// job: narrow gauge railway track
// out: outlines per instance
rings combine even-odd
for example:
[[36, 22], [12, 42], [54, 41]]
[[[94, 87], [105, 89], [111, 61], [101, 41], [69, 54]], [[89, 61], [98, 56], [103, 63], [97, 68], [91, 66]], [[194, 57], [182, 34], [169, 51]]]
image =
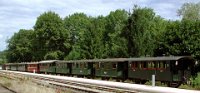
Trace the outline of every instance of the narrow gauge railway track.
[[[163, 87], [156, 86], [152, 87], [153, 86], [140, 85], [136, 84], [124, 83], [108, 81], [94, 80], [90, 79], [78, 78], [62, 76], [49, 75], [39, 74], [30, 73], [24, 72], [10, 71], [0, 70], [0, 75], [12, 79], [24, 79], [31, 80], [36, 83], [49, 87], [53, 87], [55, 89], [59, 90], [59, 91], [66, 90], [73, 93], [81, 93], [79, 92], [86, 93], [127, 93], [133, 93], [137, 92], [144, 93], [200, 93], [200, 91], [196, 90], [179, 89], [175, 88]], [[60, 92], [56, 92], [58, 93]]]
[[23, 74], [18, 73], [6, 72], [1, 72], [0, 70], [0, 76], [1, 76], [12, 79], [28, 79], [32, 81], [33, 82], [37, 83], [37, 84], [49, 87], [56, 88], [57, 90], [70, 91], [74, 93], [78, 93], [82, 92], [89, 93], [135, 93], [136, 91], [129, 90], [125, 89], [121, 89], [112, 87], [101, 86], [88, 84], [77, 82], [68, 81], [64, 80], [49, 78], [45, 77], [31, 76], [27, 76]]

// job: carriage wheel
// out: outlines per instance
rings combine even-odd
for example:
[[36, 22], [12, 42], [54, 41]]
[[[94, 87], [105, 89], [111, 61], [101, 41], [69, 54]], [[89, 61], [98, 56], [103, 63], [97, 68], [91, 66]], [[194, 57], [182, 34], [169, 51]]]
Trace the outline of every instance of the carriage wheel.
[[183, 83], [180, 82], [168, 82], [167, 85], [168, 87], [172, 87], [177, 88]]

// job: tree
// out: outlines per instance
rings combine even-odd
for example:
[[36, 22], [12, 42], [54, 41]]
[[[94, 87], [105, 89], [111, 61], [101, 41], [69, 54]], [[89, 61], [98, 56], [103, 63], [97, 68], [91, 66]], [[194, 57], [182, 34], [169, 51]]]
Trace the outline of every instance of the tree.
[[80, 34], [85, 31], [87, 31], [89, 26], [90, 26], [91, 22], [91, 19], [89, 17], [88, 18], [86, 14], [82, 13], [75, 13], [71, 15], [70, 15], [66, 17], [65, 17], [64, 21], [64, 25], [65, 29], [67, 29], [69, 31], [70, 37], [70, 45], [72, 45], [72, 46], [77, 42], [80, 37]]
[[30, 62], [32, 59], [32, 44], [31, 44], [33, 36], [32, 37], [33, 33], [33, 30], [26, 30], [22, 29], [20, 30], [19, 31], [19, 32], [14, 34], [7, 42], [8, 43], [7, 58], [9, 62]]
[[[139, 8], [136, 6], [135, 6], [132, 13], [129, 17], [125, 27], [123, 33], [122, 32], [123, 35], [126, 39], [128, 43], [127, 44], [129, 57], [133, 57], [148, 56], [152, 56], [154, 55], [154, 51], [156, 47], [156, 39], [158, 39], [157, 37], [165, 28], [164, 23], [162, 18], [158, 16], [156, 16], [152, 9], [148, 8]], [[161, 25], [160, 27], [157, 25]]]
[[104, 54], [104, 49], [102, 40], [103, 34], [103, 32], [105, 28], [104, 26], [105, 22], [105, 18], [101, 16], [97, 18], [91, 18], [90, 21], [91, 19], [89, 26], [88, 24], [86, 28], [83, 28], [86, 30], [81, 30], [79, 33], [79, 37], [72, 50], [66, 59], [90, 59], [99, 58], [103, 58]]
[[0, 51], [0, 64], [3, 64], [7, 62], [6, 55], [7, 51], [5, 49], [4, 51]]
[[[71, 50], [69, 54], [65, 59], [78, 59], [89, 58], [85, 56], [85, 52], [86, 52], [88, 51], [83, 48], [85, 43], [87, 42], [83, 39], [85, 39], [83, 35], [88, 31], [89, 31], [89, 28], [91, 24], [92, 18], [88, 17], [86, 14], [82, 13], [77, 13], [73, 14], [69, 16], [65, 17], [64, 22], [65, 29], [69, 30], [70, 34], [70, 40]], [[88, 37], [87, 37], [87, 38], [91, 39]]]
[[70, 49], [69, 38], [69, 34], [67, 30], [65, 29], [64, 28], [63, 20], [59, 17], [59, 15], [53, 12], [49, 11], [44, 13], [38, 17], [36, 23], [34, 27], [35, 33], [34, 32], [35, 38], [33, 45], [34, 44], [35, 53], [34, 56], [35, 60], [43, 60], [46, 54], [48, 55], [48, 52], [53, 53], [51, 52], [58, 51], [63, 52], [60, 54], [64, 54], [61, 56], [57, 56], [59, 57], [54, 59], [64, 59], [64, 56], [68, 54], [70, 52], [69, 47]]
[[182, 5], [182, 6], [177, 12], [179, 16], [182, 16], [183, 20], [200, 20], [200, 2], [198, 3], [194, 4], [196, 3], [186, 3]]
[[185, 55], [188, 56], [192, 56], [198, 59], [199, 61], [200, 57], [200, 41], [199, 35], [200, 37], [200, 26], [199, 28], [200, 22], [198, 21], [187, 20], [183, 20], [181, 21], [169, 22], [168, 27], [167, 25], [166, 32], [162, 35], [163, 39], [160, 42], [160, 48], [158, 49], [160, 53], [167, 55], [181, 56]]
[[117, 11], [109, 12], [111, 13], [107, 16], [106, 17], [106, 27], [104, 32], [103, 33], [104, 37], [103, 35], [103, 41], [106, 49], [105, 53], [106, 51], [106, 56], [109, 57], [126, 57], [128, 56], [127, 51], [126, 42], [125, 38], [122, 37], [121, 34], [126, 24], [124, 23], [127, 21], [128, 17], [128, 12], [127, 12], [124, 10], [115, 10]]

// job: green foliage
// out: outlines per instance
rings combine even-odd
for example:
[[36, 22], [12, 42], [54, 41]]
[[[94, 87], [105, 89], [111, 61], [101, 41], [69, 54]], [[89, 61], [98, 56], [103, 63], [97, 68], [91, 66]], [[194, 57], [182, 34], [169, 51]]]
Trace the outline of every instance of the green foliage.
[[70, 60], [77, 59], [81, 59], [81, 53], [80, 49], [81, 51], [80, 46], [76, 46], [78, 45], [72, 47], [72, 51], [70, 52], [68, 56], [65, 57], [65, 61], [66, 60], [72, 59]]
[[198, 73], [198, 75], [194, 78], [195, 77], [191, 78], [190, 82], [191, 81], [190, 83], [192, 84], [182, 84], [179, 88], [187, 89], [200, 90], [200, 73]]
[[87, 31], [89, 26], [90, 26], [91, 22], [90, 20], [92, 19], [89, 17], [87, 17], [87, 15], [83, 13], [75, 13], [72, 15], [68, 15], [70, 16], [65, 17], [64, 21], [64, 25], [65, 29], [67, 29], [69, 31], [70, 35], [70, 43], [72, 46], [77, 42], [80, 37], [81, 33], [84, 33], [82, 32]]
[[127, 43], [125, 39], [121, 35], [124, 28], [126, 24], [125, 24], [128, 18], [128, 13], [124, 10], [115, 10], [117, 11], [110, 12], [110, 13], [106, 18], [106, 22], [105, 31], [103, 33], [103, 39], [104, 45], [106, 49], [105, 53], [106, 55], [106, 57], [126, 57], [128, 56], [127, 51], [126, 43]]
[[[34, 44], [35, 54], [34, 54], [35, 59], [33, 60], [43, 60], [45, 55], [50, 51], [56, 51], [58, 50], [64, 53], [62, 57], [59, 57], [59, 59], [64, 59], [64, 54], [68, 54], [70, 52], [69, 50], [70, 46], [69, 41], [69, 34], [67, 30], [65, 29], [64, 28], [63, 20], [59, 17], [59, 15], [53, 12], [49, 11], [50, 12], [45, 12], [45, 13], [39, 16], [34, 27], [35, 33], [34, 32], [35, 37]], [[39, 56], [37, 55], [40, 54]]]
[[194, 79], [192, 79], [192, 83], [191, 81], [193, 87], [196, 89], [200, 90], [200, 73], [198, 73], [197, 77]]
[[21, 29], [19, 32], [14, 34], [14, 36], [7, 41], [9, 43], [7, 53], [7, 60], [10, 62], [15, 62], [30, 61], [32, 60], [32, 56], [31, 56], [33, 51], [32, 51], [31, 47], [32, 49], [32, 45], [31, 43], [33, 30], [27, 30]]
[[4, 50], [5, 51], [0, 51], [0, 64], [3, 64], [7, 62], [6, 55], [6, 51]]
[[200, 34], [200, 22], [198, 21], [182, 20], [184, 21], [181, 21], [169, 22], [168, 27], [167, 25], [166, 31], [162, 36], [163, 39], [160, 40], [159, 51], [161, 56], [163, 52], [166, 55], [173, 55], [177, 56], [186, 55], [191, 55], [198, 59], [200, 59], [199, 52], [200, 54], [200, 45], [199, 47], [200, 42], [199, 40], [200, 38], [198, 37]]
[[[137, 56], [153, 56], [154, 54], [154, 50], [156, 47], [155, 43], [157, 39], [161, 39], [156, 37], [160, 33], [165, 29], [165, 26], [163, 26], [164, 22], [161, 22], [164, 20], [158, 16], [156, 16], [152, 9], [148, 8], [138, 8], [136, 5], [133, 10], [133, 12], [130, 16], [127, 22], [126, 28], [124, 30], [123, 35], [126, 39], [129, 42], [127, 43], [128, 49], [128, 53], [130, 57]], [[161, 25], [161, 27], [158, 27], [158, 25]]]
[[178, 13], [179, 16], [182, 16], [183, 20], [191, 20], [195, 21], [196, 20], [200, 20], [200, 2], [196, 3], [187, 3], [183, 4], [181, 8], [179, 9], [177, 13]]
[[51, 52], [48, 52], [44, 57], [45, 60], [51, 60], [62, 59], [62, 58], [64, 54], [63, 52], [59, 51], [55, 51]]
[[[128, 13], [127, 11], [123, 10], [118, 10], [110, 12], [110, 14], [106, 16], [90, 17], [83, 13], [75, 13], [71, 15], [67, 16], [62, 20], [59, 15], [52, 11], [46, 12], [40, 15], [37, 19], [33, 30], [21, 30], [13, 35], [7, 42], [8, 44], [8, 48], [5, 52], [8, 62], [34, 61], [52, 59], [64, 60], [75, 59], [86, 59], [103, 58], [126, 57], [154, 56], [171, 55], [191, 55], [200, 60], [200, 42], [199, 38], [200, 34], [200, 22], [197, 20], [192, 20], [192, 18], [198, 19], [196, 14], [192, 15], [191, 20], [186, 17], [190, 14], [189, 10], [193, 9], [196, 11], [190, 11], [197, 13], [198, 7], [199, 3], [194, 5], [192, 4], [185, 4], [179, 11], [180, 15], [183, 15], [183, 21], [167, 21], [160, 17], [156, 15], [153, 9], [147, 8], [143, 8], [135, 6], [132, 11]], [[5, 56], [1, 57], [0, 54], [0, 59], [5, 58]]]
[[[65, 59], [85, 59], [102, 58], [103, 56], [104, 51], [102, 39], [102, 34], [104, 30], [104, 19], [103, 17], [100, 17], [96, 18], [92, 19], [94, 18], [85, 18], [91, 21], [90, 22], [90, 23], [86, 29], [87, 30], [81, 30], [81, 32], [79, 32], [79, 35], [77, 40], [71, 52], [67, 58]], [[71, 55], [76, 55], [74, 56]]]

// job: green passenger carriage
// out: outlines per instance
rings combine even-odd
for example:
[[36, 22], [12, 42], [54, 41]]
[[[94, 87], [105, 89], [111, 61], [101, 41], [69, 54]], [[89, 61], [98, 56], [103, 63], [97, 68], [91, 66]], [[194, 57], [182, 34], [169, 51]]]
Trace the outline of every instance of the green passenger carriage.
[[179, 56], [175, 57], [171, 56], [173, 57], [154, 57], [136, 58], [132, 58], [128, 59], [129, 63], [128, 78], [134, 79], [137, 83], [144, 83], [149, 80], [151, 80], [152, 75], [155, 75], [157, 81], [167, 82], [169, 87], [170, 86], [176, 87], [178, 86], [185, 81], [188, 81], [185, 79], [189, 79], [192, 73], [192, 69], [194, 68], [195, 63], [193, 58], [188, 56]]
[[40, 73], [51, 73], [55, 74], [56, 70], [56, 67], [55, 62], [59, 61], [57, 60], [48, 60], [44, 61], [40, 61], [38, 64], [39, 66]]
[[113, 59], [97, 59], [92, 62], [94, 62], [95, 76], [98, 77], [102, 77], [103, 79], [106, 78], [104, 79], [114, 78], [118, 80], [119, 79], [125, 80], [127, 77], [127, 61], [126, 63], [125, 58], [117, 58]]
[[72, 63], [72, 70], [71, 74], [74, 75], [80, 76], [93, 77], [94, 70], [93, 69], [93, 63], [89, 60], [72, 60], [67, 62]]
[[[90, 78], [99, 77], [103, 79], [107, 79], [112, 78], [116, 79], [117, 81], [121, 80], [123, 81], [128, 79], [131, 80], [135, 81], [135, 83], [142, 83], [142, 84], [152, 79], [152, 75], [155, 75], [155, 79], [156, 81], [160, 81], [168, 84], [168, 86], [174, 87], [178, 87], [181, 83], [186, 83], [192, 75], [196, 74], [195, 69], [194, 71], [195, 65], [195, 61], [193, 57], [189, 56], [170, 56], [168, 57], [165, 56], [161, 57], [152, 57], [130, 58], [117, 58], [99, 59], [95, 59], [73, 60], [64, 61], [54, 60], [49, 60], [37, 62], [36, 67], [40, 67], [38, 68], [34, 68], [40, 73], [50, 73], [55, 74], [74, 75], [80, 77], [88, 77]], [[4, 65], [4, 69], [10, 70], [27, 71], [31, 70], [32, 73], [32, 69], [26, 69], [30, 67], [25, 66], [27, 63], [9, 63]], [[30, 64], [34, 63], [32, 62], [33, 63], [29, 63]]]
[[64, 61], [59, 61], [57, 62], [56, 63], [56, 74], [61, 74], [66, 75], [64, 74], [68, 75], [71, 74], [71, 70], [72, 66], [71, 68], [72, 64], [73, 63], [69, 63]]

